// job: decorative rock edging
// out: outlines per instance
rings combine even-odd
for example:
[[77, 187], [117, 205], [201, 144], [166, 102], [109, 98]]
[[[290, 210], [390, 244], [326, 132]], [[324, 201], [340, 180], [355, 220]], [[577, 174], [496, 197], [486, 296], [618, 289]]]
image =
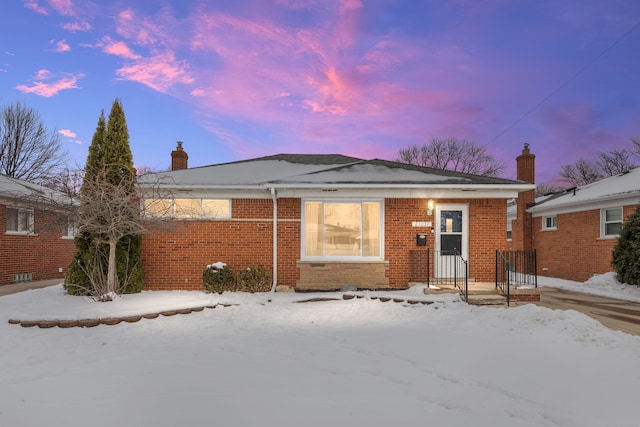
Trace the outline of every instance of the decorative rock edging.
[[[398, 303], [405, 303], [413, 305], [419, 304], [428, 305], [435, 303], [433, 301], [429, 301], [406, 299], [398, 298], [384, 297], [370, 296], [369, 298], [372, 300], [378, 300], [382, 302], [386, 302], [391, 301]], [[344, 294], [343, 297], [344, 300], [349, 300], [355, 298], [364, 298], [364, 295]]]
[[88, 328], [100, 325], [116, 325], [122, 322], [133, 323], [140, 321], [142, 319], [155, 319], [162, 315], [166, 317], [173, 316], [179, 314], [189, 314], [193, 312], [202, 312], [205, 308], [214, 309], [218, 307], [228, 307], [236, 304], [215, 304], [217, 305], [203, 306], [184, 309], [170, 310], [159, 312], [140, 315], [104, 318], [96, 319], [62, 320], [39, 320], [32, 321], [13, 319], [8, 320], [8, 324], [18, 324], [24, 327], [32, 327], [36, 326], [43, 329], [57, 327], [62, 328], [83, 327]]
[[[110, 326], [119, 324], [123, 322], [130, 323], [134, 323], [144, 319], [154, 319], [160, 316], [170, 317], [180, 314], [189, 314], [193, 312], [200, 312], [205, 309], [214, 309], [218, 307], [227, 307], [238, 304], [215, 304], [217, 305], [202, 306], [184, 309], [168, 310], [140, 315], [116, 317], [94, 319], [64, 320], [28, 320], [8, 319], [9, 324], [18, 324], [24, 327], [38, 327], [43, 329], [56, 327], [63, 328], [81, 327], [88, 328], [104, 325]], [[425, 305], [433, 304], [433, 301], [427, 301], [397, 298], [371, 296], [369, 300], [378, 300], [382, 302], [392, 301], [398, 303], [404, 303], [412, 305], [420, 304]], [[299, 303], [329, 301], [338, 301], [340, 298], [324, 298], [320, 297], [306, 300], [296, 301]], [[342, 300], [350, 300], [355, 298], [362, 299], [365, 295], [343, 294]]]

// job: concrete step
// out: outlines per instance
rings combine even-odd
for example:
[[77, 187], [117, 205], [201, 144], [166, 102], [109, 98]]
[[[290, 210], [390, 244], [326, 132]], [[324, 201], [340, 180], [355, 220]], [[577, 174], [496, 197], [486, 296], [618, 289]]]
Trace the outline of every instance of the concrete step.
[[506, 299], [503, 295], [499, 295], [495, 293], [489, 294], [469, 294], [468, 299], [468, 304], [475, 305], [481, 305], [485, 306], [489, 305], [494, 306], [502, 306], [506, 305]]

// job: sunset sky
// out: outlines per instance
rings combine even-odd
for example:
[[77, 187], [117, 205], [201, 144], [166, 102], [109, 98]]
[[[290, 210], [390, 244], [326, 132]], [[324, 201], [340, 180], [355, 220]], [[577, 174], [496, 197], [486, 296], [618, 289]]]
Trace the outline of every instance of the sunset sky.
[[72, 163], [83, 165], [101, 109], [107, 114], [116, 96], [123, 102], [135, 164], [166, 170], [177, 141], [183, 141], [192, 167], [281, 153], [337, 153], [365, 158], [395, 159], [399, 148], [428, 142], [432, 137], [456, 137], [487, 145], [490, 153], [508, 166], [502, 177], [515, 178], [515, 159], [526, 141], [536, 156], [537, 182], [552, 182], [563, 165], [614, 148], [628, 147], [632, 138], [640, 135], [640, 0], [454, 0], [444, 1], [374, 0], [110, 0], [3, 0], [0, 9], [0, 105], [20, 101], [37, 110], [48, 128], [59, 131]]

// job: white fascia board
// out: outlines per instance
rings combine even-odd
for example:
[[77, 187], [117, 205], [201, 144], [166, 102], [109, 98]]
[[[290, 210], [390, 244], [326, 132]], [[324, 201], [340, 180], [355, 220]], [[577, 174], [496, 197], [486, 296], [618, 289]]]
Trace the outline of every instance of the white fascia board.
[[535, 188], [534, 184], [494, 185], [489, 184], [473, 185], [459, 185], [373, 184], [300, 184], [286, 185], [265, 183], [260, 185], [220, 186], [211, 185], [159, 186], [142, 187], [147, 194], [165, 194], [172, 197], [178, 197], [182, 195], [192, 197], [271, 198], [270, 192], [272, 187], [278, 191], [278, 197], [372, 197], [395, 198], [456, 198], [460, 199], [497, 198], [516, 198], [519, 192]]
[[324, 198], [360, 198], [364, 197], [385, 198], [431, 198], [442, 199], [446, 198], [451, 199], [484, 199], [488, 198], [507, 199], [517, 197], [518, 192], [514, 191], [498, 190], [490, 191], [486, 190], [470, 191], [435, 189], [380, 188], [340, 188], [330, 187], [328, 188], [306, 189], [299, 189], [284, 188], [278, 189], [278, 197], [303, 198], [307, 197]]
[[526, 209], [533, 217], [537, 217], [561, 214], [585, 211], [614, 207], [640, 204], [640, 195], [636, 194], [630, 196], [629, 194], [625, 194], [594, 200], [585, 201], [578, 203], [568, 203], [552, 205], [547, 207], [543, 204]]

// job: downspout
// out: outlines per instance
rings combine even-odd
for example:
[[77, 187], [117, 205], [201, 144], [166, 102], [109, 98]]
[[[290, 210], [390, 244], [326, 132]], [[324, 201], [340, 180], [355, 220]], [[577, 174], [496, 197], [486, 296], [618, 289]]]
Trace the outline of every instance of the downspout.
[[271, 292], [275, 292], [277, 284], [277, 260], [278, 262], [277, 253], [278, 231], [278, 213], [277, 196], [275, 188], [271, 187], [270, 189], [273, 207], [273, 272], [272, 277], [273, 281], [272, 285]]

